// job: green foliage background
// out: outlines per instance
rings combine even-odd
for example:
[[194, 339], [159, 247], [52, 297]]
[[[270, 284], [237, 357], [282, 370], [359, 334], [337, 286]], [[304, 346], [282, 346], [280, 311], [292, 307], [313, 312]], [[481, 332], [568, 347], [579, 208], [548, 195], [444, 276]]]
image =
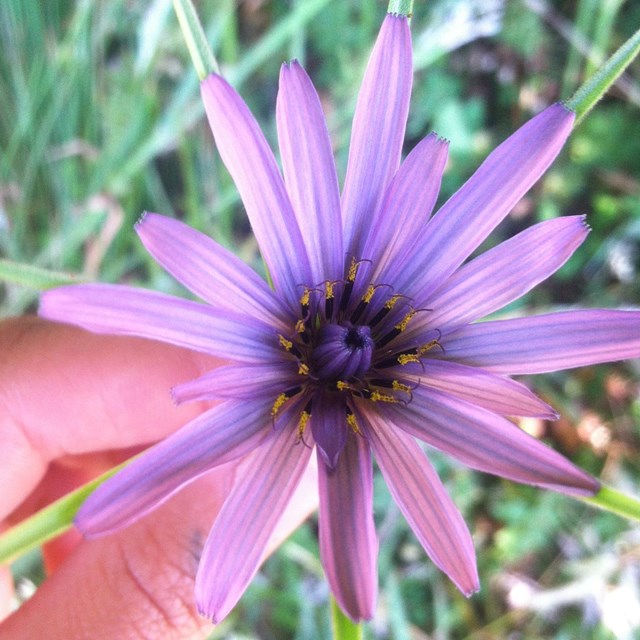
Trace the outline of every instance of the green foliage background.
[[[173, 215], [206, 232], [260, 269], [256, 246], [232, 182], [220, 162], [204, 118], [195, 75], [168, 0], [49, 0], [45, 2], [5, 0], [0, 4], [0, 317], [34, 311], [39, 289], [72, 279], [124, 282], [183, 294], [177, 285], [144, 253], [131, 228], [144, 209]], [[483, 590], [468, 601], [426, 559], [380, 481], [375, 489], [380, 538], [380, 599], [376, 619], [366, 627], [366, 638], [420, 639], [640, 638], [640, 527], [559, 496], [473, 473], [433, 454], [439, 470], [474, 533]], [[640, 4], [627, 0], [555, 0], [417, 0], [412, 24], [416, 71], [406, 150], [432, 129], [451, 141], [451, 156], [443, 184], [442, 201], [463, 183], [489, 150], [532, 115], [551, 102], [569, 97], [596, 66], [640, 26]], [[509, 311], [517, 312], [570, 305], [625, 307], [640, 304], [640, 67], [637, 61], [625, 78], [574, 133], [559, 160], [491, 238], [492, 245], [540, 219], [586, 212], [593, 232], [569, 264]], [[195, 2], [225, 75], [242, 93], [274, 143], [274, 112], [279, 65], [294, 56], [303, 62], [321, 94], [335, 146], [340, 175], [344, 175], [351, 117], [362, 72], [387, 5], [379, 0], [222, 0]], [[638, 453], [640, 441], [639, 367], [637, 362], [587, 368], [526, 381], [563, 414], [559, 422], [522, 424], [582, 466], [617, 488], [639, 495]], [[212, 633], [212, 638], [317, 639], [329, 638], [328, 597], [312, 523], [299, 531], [266, 565], [232, 615]], [[20, 580], [38, 580], [37, 558], [31, 557], [14, 568]]]

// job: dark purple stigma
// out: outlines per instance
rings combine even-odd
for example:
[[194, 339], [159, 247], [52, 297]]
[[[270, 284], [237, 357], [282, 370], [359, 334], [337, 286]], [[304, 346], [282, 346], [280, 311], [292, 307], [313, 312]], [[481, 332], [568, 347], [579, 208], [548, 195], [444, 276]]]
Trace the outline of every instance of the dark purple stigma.
[[313, 350], [312, 362], [315, 375], [322, 381], [331, 381], [348, 380], [352, 378], [361, 379], [370, 369], [374, 345], [369, 326], [354, 326], [348, 323], [344, 325], [329, 324], [320, 328], [317, 335], [317, 340]]

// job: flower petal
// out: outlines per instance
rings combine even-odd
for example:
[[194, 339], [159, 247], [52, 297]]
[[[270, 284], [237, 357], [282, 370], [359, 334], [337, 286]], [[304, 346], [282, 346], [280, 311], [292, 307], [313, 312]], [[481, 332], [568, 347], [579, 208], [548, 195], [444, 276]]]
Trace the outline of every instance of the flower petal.
[[275, 288], [292, 304], [296, 302], [300, 294], [299, 285], [311, 283], [309, 266], [300, 231], [273, 154], [255, 119], [244, 102], [231, 86], [220, 76], [211, 73], [201, 84], [202, 96], [209, 121], [219, 152], [238, 189]]
[[216, 623], [220, 622], [234, 606], [258, 569], [268, 542], [309, 461], [311, 448], [300, 444], [296, 445], [296, 430], [291, 423], [273, 433], [267, 442], [243, 462], [243, 473], [225, 502], [216, 520], [204, 548], [196, 579], [196, 598], [200, 613]]
[[441, 180], [448, 153], [448, 142], [432, 133], [421, 141], [408, 155], [395, 175], [385, 195], [380, 215], [375, 218], [364, 238], [363, 246], [360, 257], [371, 260], [375, 268], [373, 280], [379, 282], [392, 281], [387, 278], [386, 267], [403, 258], [413, 246], [428, 220], [440, 190]]
[[178, 404], [202, 400], [226, 399], [230, 398], [241, 399], [252, 399], [259, 395], [266, 397], [273, 395], [274, 400], [281, 391], [295, 385], [296, 372], [280, 363], [275, 364], [255, 363], [244, 364], [239, 363], [226, 366], [217, 367], [194, 379], [177, 385], [171, 390], [174, 401]]
[[356, 622], [370, 619], [374, 616], [377, 591], [377, 555], [378, 547], [373, 516], [372, 498], [373, 488], [371, 456], [367, 439], [350, 434], [339, 458], [334, 471], [329, 470], [322, 457], [318, 461], [320, 499], [319, 534], [321, 560], [332, 592], [341, 608]]
[[555, 104], [545, 110], [524, 125], [492, 152], [474, 174], [441, 208], [428, 223], [420, 241], [416, 246], [416, 254], [408, 258], [396, 284], [396, 288], [417, 300], [423, 300], [457, 269], [460, 265], [480, 244], [540, 177], [559, 153], [572, 128], [575, 115], [562, 104]]
[[366, 414], [371, 426], [367, 431], [378, 464], [394, 498], [422, 546], [432, 560], [456, 585], [467, 597], [477, 591], [479, 586], [473, 542], [467, 527], [455, 504], [451, 500], [432, 466], [413, 438], [391, 427], [373, 411]]
[[230, 359], [241, 361], [272, 361], [281, 354], [273, 328], [248, 316], [226, 312], [221, 315], [215, 314], [211, 307], [201, 304], [148, 290], [118, 285], [89, 284], [63, 287], [45, 292], [41, 297], [39, 312], [41, 316], [57, 321], [71, 323], [97, 333], [108, 333], [139, 336], [162, 341]]
[[352, 129], [347, 170], [342, 197], [343, 220], [345, 231], [345, 248], [349, 256], [360, 257], [365, 232], [379, 208], [387, 187], [399, 165], [407, 119], [412, 82], [412, 62], [411, 39], [407, 17], [388, 14], [383, 23], [368, 64], [358, 98]]
[[136, 225], [136, 230], [145, 247], [160, 265], [191, 291], [216, 308], [249, 315], [270, 324], [277, 322], [283, 323], [283, 310], [278, 299], [265, 281], [235, 255], [204, 234], [175, 219], [152, 213], [145, 213]]
[[324, 462], [330, 469], [335, 469], [340, 455], [347, 440], [348, 430], [346, 418], [346, 405], [330, 396], [329, 392], [324, 393], [320, 390], [314, 394], [311, 412], [311, 427], [314, 439]]
[[310, 264], [313, 284], [328, 280], [336, 280], [343, 277], [342, 223], [338, 180], [328, 131], [319, 98], [307, 74], [297, 61], [281, 66], [280, 83], [276, 111], [279, 143], [286, 187], [301, 230]]
[[183, 486], [214, 467], [242, 456], [255, 448], [270, 432], [269, 403], [263, 400], [251, 403], [234, 401], [225, 402], [205, 412], [176, 432], [149, 449], [119, 472], [96, 489], [83, 504], [75, 519], [75, 523], [85, 536], [98, 536], [114, 531], [134, 522], [167, 499]]
[[437, 389], [498, 414], [508, 416], [527, 416], [553, 420], [558, 418], [557, 412], [534, 394], [524, 385], [509, 378], [502, 377], [480, 369], [444, 360], [431, 359], [426, 361], [421, 375], [405, 376], [408, 380], [414, 379], [416, 383], [431, 388]]
[[459, 269], [436, 295], [424, 304], [434, 310], [423, 319], [432, 327], [448, 328], [463, 325], [490, 314], [522, 296], [561, 267], [585, 239], [589, 231], [583, 215], [548, 220], [529, 228], [481, 255]]
[[449, 335], [443, 343], [446, 357], [502, 374], [535, 374], [640, 357], [640, 311], [593, 309], [559, 312], [523, 318], [484, 322], [467, 326]]
[[592, 495], [600, 488], [597, 480], [575, 466], [562, 456], [532, 437], [509, 421], [484, 409], [436, 390], [420, 387], [414, 390], [412, 400], [406, 407], [392, 406], [385, 407], [385, 413], [390, 421], [428, 444], [449, 454], [472, 468], [520, 482], [535, 485], [573, 495]]

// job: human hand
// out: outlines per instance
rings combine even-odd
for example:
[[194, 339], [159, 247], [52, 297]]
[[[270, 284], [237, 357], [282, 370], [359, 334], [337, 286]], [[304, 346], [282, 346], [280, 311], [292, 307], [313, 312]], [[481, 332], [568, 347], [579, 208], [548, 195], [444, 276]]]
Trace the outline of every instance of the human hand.
[[[0, 531], [182, 426], [205, 408], [203, 404], [175, 406], [168, 391], [175, 383], [196, 377], [217, 363], [211, 357], [139, 338], [101, 336], [29, 316], [0, 322], [0, 471]], [[215, 469], [188, 486], [149, 515], [128, 528], [106, 537], [84, 542], [74, 529], [43, 549], [48, 578], [29, 601], [0, 624], [0, 640], [20, 638], [78, 639], [181, 639], [206, 637], [212, 625], [197, 615], [193, 591], [195, 575], [203, 542], [242, 464], [231, 463]], [[315, 480], [308, 472], [278, 527], [270, 549], [274, 548], [315, 508]], [[9, 568], [0, 567], [0, 618], [8, 614], [12, 590]]]

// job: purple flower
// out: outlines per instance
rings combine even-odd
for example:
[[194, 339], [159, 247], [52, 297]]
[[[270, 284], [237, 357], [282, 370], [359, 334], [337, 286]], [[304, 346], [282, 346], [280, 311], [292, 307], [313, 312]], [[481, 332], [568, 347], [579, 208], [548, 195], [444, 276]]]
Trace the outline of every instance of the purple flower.
[[87, 536], [107, 533], [135, 521], [193, 479], [217, 465], [250, 454], [247, 474], [232, 490], [205, 544], [196, 583], [199, 610], [217, 623], [231, 610], [258, 568], [267, 541], [315, 449], [319, 458], [321, 557], [332, 591], [342, 608], [355, 620], [371, 618], [375, 610], [377, 544], [372, 511], [372, 453], [395, 499], [430, 558], [468, 595], [479, 589], [474, 552], [468, 530], [416, 439], [446, 452], [471, 467], [517, 481], [578, 495], [593, 495], [599, 482], [523, 431], [504, 416], [558, 417], [553, 409], [508, 375], [538, 373], [640, 356], [640, 311], [578, 310], [515, 319], [475, 321], [504, 307], [556, 271], [585, 239], [588, 230], [582, 217], [572, 216], [541, 222], [470, 261], [464, 262], [551, 164], [571, 130], [575, 115], [559, 103], [544, 110], [498, 147], [460, 190], [431, 217], [447, 155], [447, 143], [431, 133], [400, 163], [412, 78], [410, 35], [406, 17], [387, 15], [373, 51], [357, 103], [344, 188], [340, 194], [330, 142], [318, 96], [305, 72], [297, 62], [282, 67], [277, 105], [277, 126], [284, 178], [262, 133], [243, 101], [221, 76], [211, 75], [202, 84], [202, 96], [220, 154], [237, 185], [273, 283], [273, 289], [240, 260], [207, 237], [177, 221], [154, 214], [145, 214], [136, 227], [142, 242], [158, 262], [207, 304], [122, 286], [82, 285], [44, 294], [40, 313], [96, 331], [144, 336], [220, 356], [232, 362], [172, 389], [177, 402], [218, 398], [221, 402], [153, 448], [95, 491], [78, 514], [77, 525]]

